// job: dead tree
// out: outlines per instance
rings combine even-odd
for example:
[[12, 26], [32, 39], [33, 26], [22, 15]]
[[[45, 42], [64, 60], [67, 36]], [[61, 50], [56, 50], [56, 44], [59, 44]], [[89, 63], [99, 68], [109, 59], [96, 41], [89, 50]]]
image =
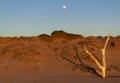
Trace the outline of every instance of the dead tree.
[[100, 76], [104, 78], [106, 77], [106, 60], [105, 55], [106, 47], [110, 38], [110, 34], [109, 34], [103, 48], [101, 51], [102, 51], [102, 56], [103, 54], [102, 59], [102, 64], [103, 62], [102, 66], [99, 61], [94, 57], [92, 53], [88, 51], [86, 47], [83, 47], [85, 51], [93, 60], [96, 64], [97, 66], [98, 64], [98, 66], [101, 71], [101, 72], [91, 67], [86, 64], [84, 64], [84, 63], [81, 58], [80, 58], [78, 54], [78, 50], [76, 46], [75, 50], [76, 48], [76, 53], [75, 57], [76, 55], [78, 62], [79, 60], [79, 63], [75, 63], [75, 62], [63, 56], [63, 53], [61, 56], [63, 59], [75, 65], [81, 67], [79, 68], [83, 68], [89, 72], [94, 74], [98, 76]]
[[80, 62], [78, 63], [77, 63], [71, 60], [66, 57], [63, 56], [63, 54], [61, 54], [61, 58], [76, 66], [84, 69], [93, 74], [96, 74], [94, 75], [100, 76], [100, 74], [93, 68], [85, 64], [79, 56], [78, 54], [78, 50], [76, 46], [75, 48], [76, 52], [75, 56], [76, 56], [78, 61]]
[[86, 52], [93, 60], [99, 68], [101, 71], [96, 70], [98, 73], [99, 74], [104, 78], [106, 77], [106, 56], [105, 58], [106, 47], [110, 38], [110, 33], [107, 38], [103, 48], [101, 49], [102, 55], [102, 64], [100, 64], [100, 62], [94, 57], [92, 53], [87, 50], [85, 46], [84, 49]]

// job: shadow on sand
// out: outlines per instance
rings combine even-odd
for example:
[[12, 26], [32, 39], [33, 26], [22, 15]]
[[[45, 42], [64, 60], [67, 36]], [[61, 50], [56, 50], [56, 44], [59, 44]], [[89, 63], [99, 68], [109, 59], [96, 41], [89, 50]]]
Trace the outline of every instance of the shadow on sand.
[[120, 75], [115, 75], [117, 76], [109, 76], [106, 78], [120, 78]]

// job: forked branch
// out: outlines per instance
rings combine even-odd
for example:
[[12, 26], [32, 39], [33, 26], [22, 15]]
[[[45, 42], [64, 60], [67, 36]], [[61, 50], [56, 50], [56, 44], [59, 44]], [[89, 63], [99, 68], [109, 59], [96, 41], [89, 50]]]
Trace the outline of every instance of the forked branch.
[[81, 59], [78, 54], [78, 50], [76, 46], [75, 51], [76, 49], [76, 55], [75, 55], [77, 59], [79, 62], [80, 63], [76, 63], [69, 59], [63, 56], [63, 53], [61, 56], [64, 60], [68, 61], [68, 62], [80, 67], [81, 68], [85, 69], [86, 70], [91, 73], [96, 74], [94, 75], [100, 76], [97, 71], [93, 68], [83, 63]]
[[102, 51], [102, 63], [104, 64], [100, 64], [96, 58], [92, 55], [92, 53], [87, 50], [85, 46], [84, 49], [89, 56], [95, 61], [96, 65], [98, 65], [99, 69], [101, 69], [101, 72], [97, 70], [96, 71], [101, 75], [102, 75], [103, 78], [107, 77], [106, 76], [106, 59], [105, 55], [106, 47], [110, 38], [110, 33], [107, 38], [103, 48]]

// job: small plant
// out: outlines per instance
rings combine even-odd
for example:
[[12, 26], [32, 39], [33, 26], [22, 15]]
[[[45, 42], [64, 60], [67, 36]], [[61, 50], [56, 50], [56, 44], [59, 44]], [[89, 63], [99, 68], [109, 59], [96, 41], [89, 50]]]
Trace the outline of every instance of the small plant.
[[98, 61], [92, 54], [92, 53], [87, 50], [85, 46], [84, 49], [89, 56], [90, 54], [90, 56], [94, 61], [99, 68], [100, 69], [102, 70], [100, 71], [96, 70], [104, 79], [106, 76], [106, 56], [105, 58], [106, 47], [110, 38], [110, 34], [109, 34], [103, 48], [101, 49], [102, 55], [102, 66], [99, 61], [98, 63]]

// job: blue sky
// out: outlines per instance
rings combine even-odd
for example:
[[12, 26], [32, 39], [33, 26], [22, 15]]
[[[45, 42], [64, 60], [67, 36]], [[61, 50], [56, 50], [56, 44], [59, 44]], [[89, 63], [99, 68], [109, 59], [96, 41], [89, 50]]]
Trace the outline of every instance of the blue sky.
[[[111, 33], [113, 35], [120, 35], [120, 0], [0, 0], [0, 36], [36, 36], [43, 33], [50, 34], [52, 31], [57, 30], [63, 30], [67, 32], [80, 34], [85, 35], [106, 35], [109, 33]], [[67, 5], [67, 9], [65, 10], [63, 9], [63, 5]]]

